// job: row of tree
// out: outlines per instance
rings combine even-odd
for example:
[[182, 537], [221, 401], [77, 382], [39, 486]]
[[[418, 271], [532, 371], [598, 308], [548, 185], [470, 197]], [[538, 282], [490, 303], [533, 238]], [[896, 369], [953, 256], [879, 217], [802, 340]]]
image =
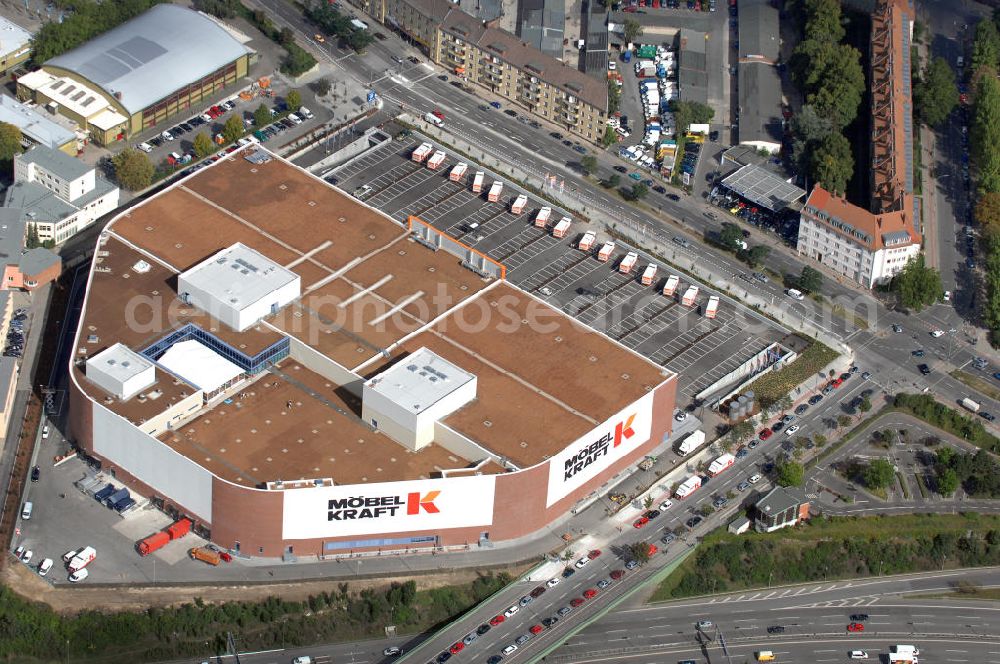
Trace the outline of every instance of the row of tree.
[[305, 17], [326, 34], [337, 37], [345, 44], [357, 52], [362, 52], [374, 39], [370, 30], [360, 29], [352, 24], [350, 17], [342, 13], [331, 4], [321, 1], [309, 5], [305, 10]]
[[1000, 345], [1000, 155], [994, 147], [1000, 144], [1000, 83], [997, 79], [997, 72], [1000, 67], [1000, 34], [994, 21], [984, 19], [977, 24], [970, 63], [971, 69], [970, 83], [974, 86], [975, 100], [969, 140], [972, 159], [976, 168], [978, 201], [974, 213], [982, 229], [980, 246], [985, 258], [985, 299], [982, 310], [984, 323], [990, 329], [992, 345]]
[[994, 456], [982, 450], [972, 453], [962, 453], [950, 447], [943, 447], [936, 453], [934, 462], [936, 490], [943, 495], [950, 495], [961, 485], [970, 496], [986, 498], [1000, 497], [1000, 465]]
[[807, 173], [812, 181], [835, 193], [843, 194], [853, 174], [854, 163], [851, 145], [842, 132], [856, 117], [865, 89], [865, 79], [860, 62], [861, 54], [855, 47], [842, 43], [845, 36], [844, 20], [839, 0], [805, 0], [802, 7], [805, 17], [803, 39], [794, 50], [790, 63], [792, 79], [805, 98], [805, 104], [793, 120], [793, 159], [800, 172]]
[[74, 0], [68, 9], [73, 10], [62, 13], [61, 21], [51, 21], [43, 24], [32, 38], [32, 60], [38, 65], [50, 59], [75, 48], [97, 36], [141, 14], [164, 0], [106, 0], [99, 2], [88, 0]]

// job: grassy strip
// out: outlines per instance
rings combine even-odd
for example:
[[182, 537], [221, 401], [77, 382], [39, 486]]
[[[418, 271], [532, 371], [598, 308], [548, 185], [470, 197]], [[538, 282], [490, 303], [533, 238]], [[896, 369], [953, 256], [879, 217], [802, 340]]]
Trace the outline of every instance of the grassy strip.
[[933, 492], [927, 487], [926, 482], [922, 474], [916, 474], [915, 476], [917, 480], [919, 490], [922, 498], [925, 498]]
[[203, 603], [200, 598], [176, 608], [109, 612], [85, 611], [72, 615], [57, 614], [46, 605], [25, 599], [6, 587], [0, 586], [0, 615], [16, 617], [0, 639], [0, 658], [4, 661], [66, 661], [105, 663], [205, 658], [210, 654], [225, 653], [226, 632], [238, 633], [242, 650], [265, 650], [334, 641], [348, 641], [381, 636], [386, 625], [394, 624], [402, 634], [425, 632], [478, 604], [511, 581], [509, 574], [484, 574], [471, 583], [417, 591], [414, 582], [394, 583], [382, 589], [350, 593], [348, 582], [330, 583], [328, 591], [309, 596], [306, 601], [286, 601], [274, 596], [258, 602], [228, 602], [216, 605]]
[[818, 373], [838, 356], [837, 352], [825, 345], [817, 341], [813, 341], [810, 346], [803, 351], [795, 361], [785, 367], [779, 372], [770, 372], [759, 378], [749, 385], [746, 389], [754, 391], [758, 403], [773, 403], [782, 397], [788, 394], [796, 387]]
[[706, 536], [697, 552], [660, 585], [651, 600], [658, 601], [774, 585], [913, 572], [945, 568], [991, 566], [1000, 563], [1000, 516], [972, 513], [934, 515], [924, 514], [866, 517], [818, 517], [801, 526], [767, 534], [751, 532], [737, 537], [721, 529]]
[[906, 482], [902, 473], [897, 472], [896, 474], [904, 499], [910, 500], [910, 495], [907, 483]]
[[1000, 390], [990, 382], [975, 375], [962, 370], [957, 369], [950, 372], [951, 376], [972, 389], [982, 393], [994, 400], [1000, 400]]
[[929, 394], [914, 395], [914, 394], [901, 393], [896, 395], [895, 404], [897, 409], [908, 413], [929, 424], [991, 452], [1000, 454], [1000, 438], [988, 433], [979, 418], [967, 416], [956, 410], [938, 402]]

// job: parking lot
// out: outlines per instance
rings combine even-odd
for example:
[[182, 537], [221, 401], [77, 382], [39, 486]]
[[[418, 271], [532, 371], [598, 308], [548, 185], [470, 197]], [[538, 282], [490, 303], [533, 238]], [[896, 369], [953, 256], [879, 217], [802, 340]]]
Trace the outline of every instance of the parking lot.
[[[682, 404], [788, 333], [784, 329], [723, 296], [716, 318], [708, 318], [702, 313], [710, 295], [718, 294], [681, 273], [677, 294], [683, 294], [691, 284], [700, 287], [695, 306], [686, 306], [662, 292], [670, 267], [637, 251], [639, 258], [630, 274], [622, 274], [617, 267], [631, 249], [619, 241], [608, 262], [597, 260], [597, 249], [611, 238], [599, 231], [592, 251], [580, 251], [576, 245], [590, 227], [577, 219], [563, 239], [552, 237], [551, 224], [570, 214], [531, 195], [521, 215], [511, 213], [511, 204], [522, 191], [472, 162], [459, 183], [450, 181], [449, 172], [456, 163], [467, 160], [451, 153], [435, 171], [409, 158], [422, 139], [414, 135], [384, 144], [325, 175], [327, 179], [402, 223], [412, 214], [507, 266], [507, 279], [635, 351], [680, 374], [679, 395]], [[532, 223], [539, 208], [552, 207], [548, 228], [537, 228]], [[649, 263], [659, 263], [656, 278], [646, 287], [638, 279]], [[486, 192], [497, 178], [505, 183], [498, 202], [487, 202]], [[470, 183], [476, 170], [485, 170], [482, 195], [472, 193]]]

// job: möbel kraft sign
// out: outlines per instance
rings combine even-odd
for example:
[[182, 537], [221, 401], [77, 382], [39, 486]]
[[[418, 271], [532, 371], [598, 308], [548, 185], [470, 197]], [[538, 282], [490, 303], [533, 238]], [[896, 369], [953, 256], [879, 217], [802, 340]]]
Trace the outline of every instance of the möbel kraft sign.
[[487, 526], [492, 524], [495, 488], [495, 476], [465, 477], [295, 489], [284, 491], [283, 520], [283, 539], [305, 539], [419, 531], [433, 531], [451, 528]]
[[637, 401], [585, 435], [575, 441], [549, 460], [549, 476], [546, 506], [550, 506], [584, 484], [618, 460], [632, 452], [650, 439], [652, 424], [653, 392], [649, 392]]

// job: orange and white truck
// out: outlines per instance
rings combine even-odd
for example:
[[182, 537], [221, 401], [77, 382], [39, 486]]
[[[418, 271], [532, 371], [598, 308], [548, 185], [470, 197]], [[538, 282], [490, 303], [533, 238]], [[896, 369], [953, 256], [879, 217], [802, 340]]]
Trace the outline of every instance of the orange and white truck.
[[412, 161], [420, 163], [424, 161], [429, 156], [433, 150], [431, 143], [423, 143], [416, 148], [415, 148], [411, 156]]
[[556, 238], [564, 238], [571, 225], [571, 221], [568, 217], [564, 217], [554, 226], [552, 234]]
[[679, 283], [679, 277], [676, 275], [670, 275], [663, 289], [663, 295], [670, 297], [672, 297], [676, 291], [677, 287]]
[[634, 252], [628, 252], [619, 264], [618, 271], [623, 274], [629, 274], [637, 262], [639, 256]]
[[687, 288], [682, 298], [682, 304], [689, 307], [694, 305], [698, 295], [699, 291], [699, 286], [692, 285]]
[[459, 182], [466, 172], [468, 168], [468, 164], [464, 162], [459, 162], [452, 168], [449, 174], [449, 180], [453, 182]]
[[472, 184], [472, 192], [478, 194], [482, 192], [483, 184], [485, 175], [483, 171], [477, 171], [474, 176]]
[[599, 261], [607, 263], [615, 249], [616, 244], [612, 241], [606, 241], [600, 250], [597, 257]]
[[648, 286], [652, 284], [655, 277], [658, 269], [656, 264], [650, 263], [645, 269], [642, 275], [641, 280], [642, 285]]
[[549, 218], [551, 214], [551, 207], [542, 207], [538, 212], [534, 220], [534, 227], [544, 228], [547, 224]]
[[592, 231], [585, 232], [578, 245], [579, 250], [587, 252], [591, 250], [596, 240], [596, 233]]
[[431, 170], [435, 170], [441, 166], [444, 162], [446, 158], [446, 152], [439, 150], [434, 152], [432, 156], [428, 159], [427, 163], [427, 167]]
[[68, 568], [70, 572], [76, 572], [84, 568], [92, 562], [96, 557], [96, 550], [90, 546], [86, 546], [78, 552], [68, 563]]
[[519, 215], [523, 213], [528, 200], [526, 195], [520, 194], [514, 201], [511, 206], [511, 213], [515, 215]]
[[705, 317], [710, 319], [714, 319], [717, 314], [720, 300], [719, 296], [711, 296], [708, 301], [705, 311]]
[[699, 488], [702, 486], [701, 476], [695, 475], [686, 479], [677, 489], [674, 496], [678, 499], [683, 499], [690, 495]]
[[488, 201], [494, 203], [499, 201], [503, 188], [503, 183], [498, 180], [493, 183], [488, 193]]

